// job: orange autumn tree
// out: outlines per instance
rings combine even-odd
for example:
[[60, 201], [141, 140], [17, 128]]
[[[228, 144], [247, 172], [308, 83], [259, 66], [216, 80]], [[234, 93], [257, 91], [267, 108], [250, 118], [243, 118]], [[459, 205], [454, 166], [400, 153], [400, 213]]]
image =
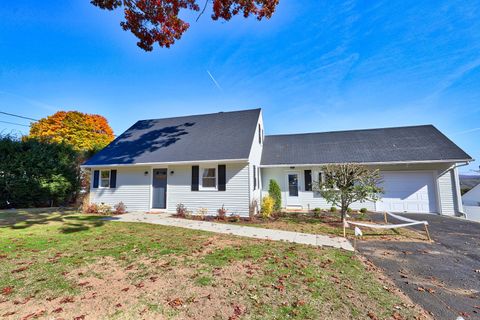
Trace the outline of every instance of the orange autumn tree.
[[113, 130], [110, 127], [106, 118], [102, 116], [94, 114], [88, 114], [76, 111], [59, 111], [52, 115], [42, 119], [32, 124], [30, 128], [30, 132], [27, 138], [34, 138], [43, 141], [59, 143], [65, 143], [72, 146], [76, 150], [82, 152], [94, 152], [103, 148], [111, 142], [114, 138]]

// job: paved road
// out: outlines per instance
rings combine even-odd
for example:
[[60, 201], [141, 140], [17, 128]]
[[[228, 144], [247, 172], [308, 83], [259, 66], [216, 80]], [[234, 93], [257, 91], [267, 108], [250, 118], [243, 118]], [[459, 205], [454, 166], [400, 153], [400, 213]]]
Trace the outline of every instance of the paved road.
[[359, 243], [358, 248], [367, 258], [379, 267], [383, 268], [386, 274], [415, 302], [421, 305], [432, 314], [435, 319], [455, 319], [460, 315], [467, 319], [480, 319], [480, 223], [441, 216], [421, 214], [407, 214], [410, 218], [430, 221], [430, 233], [435, 243], [430, 244], [419, 242], [405, 242], [363, 241]]

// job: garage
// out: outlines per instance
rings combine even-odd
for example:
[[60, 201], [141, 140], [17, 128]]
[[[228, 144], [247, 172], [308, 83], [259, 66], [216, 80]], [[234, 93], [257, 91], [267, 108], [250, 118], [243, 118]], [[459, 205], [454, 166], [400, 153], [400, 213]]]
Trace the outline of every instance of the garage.
[[411, 172], [382, 172], [383, 181], [382, 186], [385, 192], [382, 197], [382, 200], [377, 203], [377, 210], [383, 211], [400, 212], [434, 213], [437, 212], [436, 203], [436, 196], [434, 179], [432, 171], [413, 171]]

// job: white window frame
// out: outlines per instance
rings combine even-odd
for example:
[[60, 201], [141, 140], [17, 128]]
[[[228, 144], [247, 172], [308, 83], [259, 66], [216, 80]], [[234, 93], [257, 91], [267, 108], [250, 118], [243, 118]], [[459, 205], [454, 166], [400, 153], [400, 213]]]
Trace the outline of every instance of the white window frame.
[[[199, 169], [199, 190], [210, 191], [217, 191], [218, 189], [218, 166], [216, 165], [206, 165], [204, 166], [200, 166]], [[213, 187], [203, 187], [203, 173], [205, 169], [214, 169], [215, 171], [215, 186]]]
[[[110, 188], [111, 174], [111, 170], [100, 170], [99, 175], [99, 188], [107, 189]], [[108, 172], [108, 182], [108, 186], [103, 186], [102, 184], [102, 180], [106, 180], [107, 178], [102, 178], [102, 173], [104, 172]]]

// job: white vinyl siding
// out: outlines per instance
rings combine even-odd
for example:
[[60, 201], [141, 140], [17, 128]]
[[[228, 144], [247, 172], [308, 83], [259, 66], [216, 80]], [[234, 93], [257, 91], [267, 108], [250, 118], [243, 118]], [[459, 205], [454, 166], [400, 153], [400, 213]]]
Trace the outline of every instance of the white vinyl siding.
[[[286, 176], [287, 172], [297, 172], [299, 181], [299, 194], [298, 196], [301, 208], [306, 210], [308, 209], [312, 210], [315, 208], [329, 209], [332, 205], [327, 202], [318, 192], [312, 191], [305, 191], [304, 174], [304, 170], [312, 170], [312, 183], [318, 182], [318, 174], [321, 170], [318, 168], [304, 167], [297, 167], [294, 169], [287, 168], [262, 168], [262, 195], [268, 195], [268, 188], [270, 179], [276, 180], [280, 187], [282, 192], [282, 207], [287, 207], [287, 202], [286, 202], [288, 190]], [[375, 210], [375, 203], [371, 202], [356, 202], [350, 207], [357, 210], [364, 208], [373, 211]]]
[[[208, 190], [191, 191], [191, 165], [169, 165], [168, 170], [174, 174], [168, 174], [167, 201], [167, 211], [175, 213], [177, 204], [182, 203], [186, 208], [194, 213], [200, 208], [208, 208], [208, 215], [216, 215], [218, 210], [223, 206], [228, 210], [227, 215], [234, 214], [238, 214], [242, 216], [248, 216], [249, 198], [248, 181], [249, 183], [248, 172], [249, 167], [247, 163], [226, 163], [226, 191]], [[215, 163], [214, 167], [219, 165]]]
[[[454, 178], [455, 170], [450, 167], [454, 164], [425, 164], [421, 165], [412, 165], [408, 166], [396, 165], [375, 166], [371, 169], [379, 169], [383, 172], [387, 173], [393, 171], [398, 172], [401, 176], [402, 170], [407, 174], [407, 172], [418, 171], [420, 175], [428, 175], [432, 177], [429, 183], [429, 189], [428, 196], [431, 203], [430, 208], [432, 213], [440, 213], [444, 215], [454, 215], [458, 213], [457, 196]], [[312, 181], [318, 180], [318, 172], [320, 168], [313, 167], [297, 167], [291, 170], [289, 166], [284, 167], [278, 167], [262, 168], [262, 196], [267, 195], [269, 180], [273, 179], [278, 182], [282, 191], [282, 206], [286, 207], [286, 203], [287, 189], [285, 176], [286, 172], [295, 171], [299, 172], [299, 196], [300, 204], [303, 209], [312, 209], [316, 207], [327, 209], [331, 207], [319, 194], [312, 191], [304, 191], [304, 174], [303, 169], [312, 170]], [[366, 202], [362, 203], [354, 203], [351, 209], [358, 209], [364, 207], [371, 211], [381, 210], [381, 204], [377, 204], [373, 202]]]
[[[92, 172], [90, 198], [90, 203], [104, 203], [112, 206], [122, 201], [126, 206], [128, 211], [148, 211], [150, 208], [150, 186], [151, 182], [150, 167], [117, 167], [117, 177], [116, 188], [93, 188], [93, 169]], [[147, 176], [144, 172], [148, 172]]]

